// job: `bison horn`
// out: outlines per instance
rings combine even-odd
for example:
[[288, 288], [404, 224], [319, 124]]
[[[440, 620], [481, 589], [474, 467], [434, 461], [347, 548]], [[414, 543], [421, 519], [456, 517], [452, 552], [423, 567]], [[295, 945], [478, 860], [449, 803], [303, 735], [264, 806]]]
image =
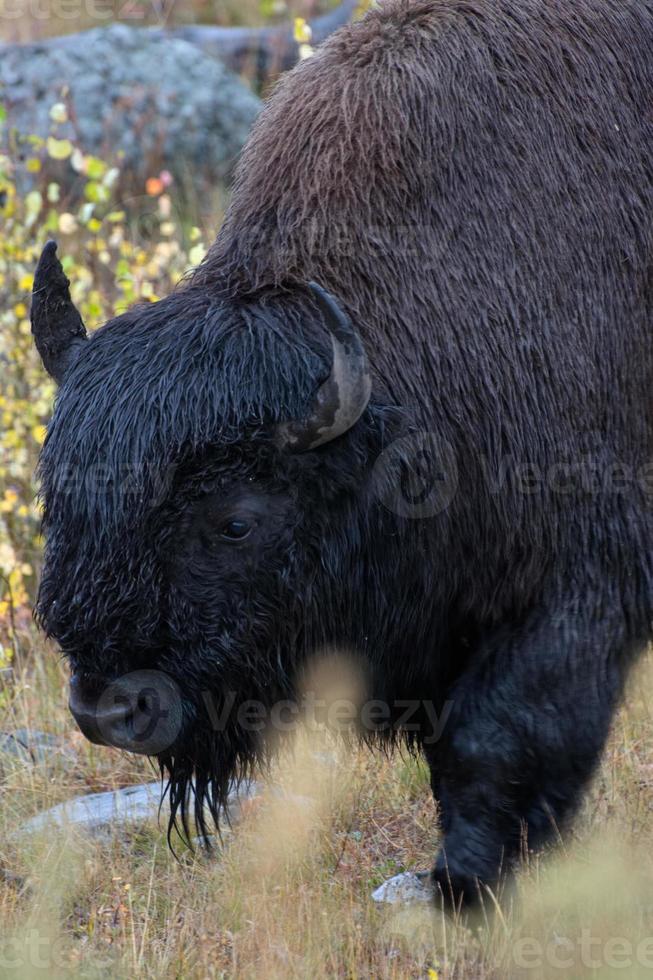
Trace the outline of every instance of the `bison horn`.
[[72, 302], [69, 290], [70, 283], [56, 254], [57, 243], [51, 240], [45, 245], [36, 269], [32, 294], [31, 315], [32, 333], [45, 368], [57, 383], [61, 383], [73, 351], [87, 335], [81, 316]]
[[314, 449], [335, 439], [350, 429], [360, 417], [368, 404], [371, 393], [371, 377], [367, 357], [361, 340], [349, 319], [330, 295], [314, 282], [308, 286], [331, 336], [333, 355], [331, 374], [318, 388], [306, 417], [301, 420], [282, 423], [277, 430], [278, 443], [294, 452], [302, 452]]

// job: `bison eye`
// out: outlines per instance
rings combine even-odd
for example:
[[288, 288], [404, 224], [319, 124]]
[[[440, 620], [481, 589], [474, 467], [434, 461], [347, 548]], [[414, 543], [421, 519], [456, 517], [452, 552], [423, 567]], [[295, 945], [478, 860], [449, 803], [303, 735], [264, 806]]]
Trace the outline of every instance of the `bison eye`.
[[227, 541], [241, 541], [248, 537], [253, 528], [253, 524], [248, 520], [240, 518], [235, 518], [225, 523], [220, 530], [220, 536]]

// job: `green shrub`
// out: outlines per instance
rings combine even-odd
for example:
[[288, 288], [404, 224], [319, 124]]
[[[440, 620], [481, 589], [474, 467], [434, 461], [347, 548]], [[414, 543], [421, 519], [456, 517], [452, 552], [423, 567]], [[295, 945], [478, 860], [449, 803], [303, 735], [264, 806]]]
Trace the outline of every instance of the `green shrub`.
[[[120, 200], [120, 160], [108, 162], [85, 153], [83, 148], [57, 136], [57, 125], [67, 119], [67, 106], [62, 102], [51, 106], [52, 134], [47, 140], [7, 130], [0, 105], [0, 451], [0, 642], [16, 630], [16, 624], [28, 620], [40, 558], [39, 514], [34, 473], [56, 387], [43, 370], [31, 338], [29, 310], [33, 274], [42, 246], [47, 239], [56, 236], [64, 269], [71, 282], [71, 294], [90, 330], [140, 300], [154, 301], [171, 290], [187, 269], [201, 261], [205, 250], [199, 229], [185, 226], [183, 216], [175, 211], [174, 184], [165, 171], [148, 179], [140, 197]], [[59, 181], [52, 180], [53, 167], [62, 175]], [[4, 664], [0, 647], [0, 668]]]

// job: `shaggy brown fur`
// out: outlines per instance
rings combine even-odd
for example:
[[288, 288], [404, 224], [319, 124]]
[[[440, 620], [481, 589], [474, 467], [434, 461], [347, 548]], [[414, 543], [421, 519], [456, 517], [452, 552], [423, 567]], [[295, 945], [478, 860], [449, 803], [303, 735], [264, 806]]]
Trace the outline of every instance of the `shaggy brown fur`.
[[[454, 502], [450, 526], [458, 544], [449, 574], [482, 618], [536, 603], [550, 576], [574, 576], [580, 554], [596, 553], [614, 583], [643, 573], [644, 591], [628, 586], [626, 607], [642, 625], [649, 611], [651, 566], [644, 494], [625, 495], [620, 506], [597, 495], [581, 500], [557, 489], [565, 480], [564, 464], [588, 456], [602, 473], [622, 463], [639, 471], [651, 461], [653, 166], [653, 6], [648, 0], [626, 3], [550, 0], [390, 0], [361, 22], [341, 31], [278, 86], [244, 153], [228, 218], [195, 282], [224, 282], [236, 295], [296, 279], [317, 279], [344, 303], [366, 342], [376, 376], [375, 395], [411, 409], [416, 419], [462, 453], [461, 491]], [[553, 476], [554, 492], [496, 492], [507, 457]], [[601, 530], [617, 518], [621, 527], [600, 544]]]

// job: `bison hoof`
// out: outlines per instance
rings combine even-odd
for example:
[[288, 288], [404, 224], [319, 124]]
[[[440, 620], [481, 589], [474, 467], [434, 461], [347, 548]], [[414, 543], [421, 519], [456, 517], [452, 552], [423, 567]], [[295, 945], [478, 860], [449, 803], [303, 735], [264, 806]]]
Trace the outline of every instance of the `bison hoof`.
[[449, 865], [442, 856], [437, 859], [435, 867], [431, 876], [432, 885], [437, 901], [438, 897], [449, 912], [455, 912], [459, 910], [471, 910], [483, 906], [491, 908], [494, 904], [490, 896], [486, 882], [473, 875], [467, 874], [449, 863]]

